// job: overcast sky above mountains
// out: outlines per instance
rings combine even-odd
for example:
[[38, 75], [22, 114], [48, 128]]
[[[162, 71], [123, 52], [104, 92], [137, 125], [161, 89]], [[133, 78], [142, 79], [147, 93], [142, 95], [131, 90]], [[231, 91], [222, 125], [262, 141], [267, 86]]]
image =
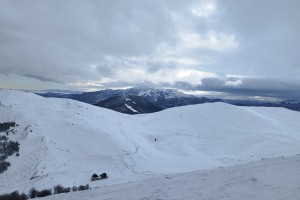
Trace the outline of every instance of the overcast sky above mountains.
[[177, 89], [215, 91], [239, 93], [280, 95], [299, 93], [300, 83], [300, 22], [300, 1], [296, 0], [225, 0], [194, 0], [177, 1], [171, 0], [129, 0], [121, 1], [89, 0], [85, 1], [65, 0], [30, 0], [26, 1], [0, 0], [0, 88], [37, 89], [47, 89], [51, 88], [83, 90], [94, 90], [144, 85], [159, 87], [173, 87]]

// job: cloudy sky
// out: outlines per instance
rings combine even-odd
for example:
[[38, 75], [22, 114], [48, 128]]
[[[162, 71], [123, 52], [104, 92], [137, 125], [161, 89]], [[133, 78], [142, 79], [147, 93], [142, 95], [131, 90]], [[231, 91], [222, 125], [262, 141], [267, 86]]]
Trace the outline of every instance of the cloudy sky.
[[300, 0], [158, 0], [87, 0], [83, 1], [71, 0], [0, 0], [0, 88], [35, 89], [69, 89], [85, 91], [134, 86], [169, 87], [180, 89], [239, 93], [281, 95], [300, 93]]

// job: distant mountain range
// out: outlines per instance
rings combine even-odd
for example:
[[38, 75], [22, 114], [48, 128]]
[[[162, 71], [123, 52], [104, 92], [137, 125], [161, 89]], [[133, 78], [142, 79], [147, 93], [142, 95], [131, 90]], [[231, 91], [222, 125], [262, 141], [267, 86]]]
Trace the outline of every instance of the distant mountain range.
[[56, 92], [36, 93], [44, 97], [48, 97], [67, 98], [76, 100], [94, 105], [100, 102], [116, 96], [128, 97], [131, 96], [137, 96], [144, 97], [147, 101], [155, 103], [160, 105], [164, 108], [174, 107], [175, 106], [186, 105], [185, 103], [171, 102], [170, 99], [175, 100], [187, 98], [190, 102], [191, 99], [200, 99], [191, 95], [187, 95], [178, 91], [170, 89], [156, 89], [145, 87], [136, 87], [134, 88], [126, 89], [124, 90], [120, 89], [116, 90], [108, 89], [99, 91], [91, 92], [85, 92], [78, 94], [62, 93]]
[[245, 106], [264, 107], [281, 107], [296, 111], [300, 111], [300, 103], [299, 101], [291, 100], [273, 101], [259, 100], [252, 100], [254, 99], [248, 100], [242, 100], [238, 99], [224, 100], [222, 99], [221, 101], [225, 103], [226, 103], [239, 106]]
[[94, 92], [72, 93], [60, 93], [56, 92], [36, 93], [39, 95], [45, 97], [67, 98], [106, 108], [120, 112], [130, 114], [135, 114], [156, 112], [168, 108], [188, 105], [217, 102], [222, 102], [240, 106], [274, 107], [282, 107], [297, 111], [300, 111], [300, 102], [291, 100], [277, 101], [246, 99], [232, 99], [210, 98], [188, 95], [172, 89], [157, 89], [145, 87], [137, 87], [123, 90], [119, 89], [117, 90], [108, 89]]

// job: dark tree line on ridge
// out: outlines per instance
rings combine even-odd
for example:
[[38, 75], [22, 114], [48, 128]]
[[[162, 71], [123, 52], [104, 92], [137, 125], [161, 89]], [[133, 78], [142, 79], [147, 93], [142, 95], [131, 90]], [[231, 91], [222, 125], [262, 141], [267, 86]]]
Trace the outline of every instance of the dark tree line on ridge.
[[[7, 158], [15, 153], [16, 153], [16, 156], [19, 156], [19, 148], [20, 144], [18, 142], [10, 141], [8, 137], [3, 135], [1, 136], [0, 134], [0, 173], [3, 173], [10, 165], [11, 164], [7, 161], [6, 160]], [[5, 123], [0, 123], [0, 132], [7, 132], [11, 127], [15, 127], [17, 123], [13, 122], [3, 122]]]
[[90, 189], [89, 185], [87, 184], [88, 185], [73, 186], [72, 188], [68, 187], [66, 188], [60, 185], [58, 185], [54, 186], [53, 191], [54, 191], [52, 194], [52, 189], [45, 189], [40, 191], [36, 190], [38, 189], [32, 188], [27, 195], [24, 193], [21, 194], [17, 191], [7, 194], [0, 195], [0, 200], [23, 200], [36, 198], [49, 196], [53, 194], [69, 193], [70, 192], [81, 191]]

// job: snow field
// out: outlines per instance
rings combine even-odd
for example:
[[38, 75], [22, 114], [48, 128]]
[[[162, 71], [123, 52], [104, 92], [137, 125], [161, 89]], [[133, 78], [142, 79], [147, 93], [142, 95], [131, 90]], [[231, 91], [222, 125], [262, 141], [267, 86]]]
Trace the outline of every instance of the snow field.
[[[269, 108], [239, 107], [221, 103], [204, 104], [180, 107], [165, 110], [157, 113], [132, 116], [115, 112], [102, 108], [67, 99], [48, 99], [29, 93], [16, 91], [2, 90], [0, 94], [0, 99], [3, 105], [0, 109], [0, 121], [14, 121], [21, 126], [16, 127], [17, 134], [9, 136], [11, 140], [17, 141], [21, 144], [19, 157], [9, 157], [9, 162], [13, 165], [4, 173], [0, 175], [0, 193], [11, 192], [15, 190], [27, 193], [32, 186], [38, 189], [47, 189], [59, 184], [69, 187], [88, 184], [93, 188], [143, 180], [156, 177], [160, 178], [167, 174], [184, 173], [199, 170], [206, 170], [246, 163], [264, 158], [283, 156], [292, 156], [300, 153], [300, 113], [281, 108]], [[90, 177], [94, 172], [99, 173], [106, 172], [110, 178], [105, 180], [90, 182]]]
[[75, 192], [66, 194], [54, 195], [45, 198], [45, 200], [54, 200], [58, 199], [73, 200], [116, 200], [120, 199], [125, 200], [156, 200], [160, 199], [167, 200], [205, 200], [209, 199], [218, 200], [254, 200], [264, 200], [268, 199], [277, 200], [298, 200], [300, 197], [300, 182], [299, 177], [300, 155], [287, 158], [280, 158], [266, 159], [245, 164], [228, 167], [209, 170], [160, 176], [144, 180], [103, 187], [81, 192]]

